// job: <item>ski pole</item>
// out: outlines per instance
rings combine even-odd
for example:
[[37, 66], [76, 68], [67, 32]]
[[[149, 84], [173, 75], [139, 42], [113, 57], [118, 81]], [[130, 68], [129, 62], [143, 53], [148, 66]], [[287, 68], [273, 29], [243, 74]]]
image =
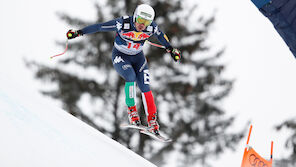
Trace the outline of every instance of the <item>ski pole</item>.
[[61, 53], [50, 57], [51, 59], [55, 57], [60, 56], [64, 54], [65, 54], [68, 49], [68, 38], [66, 42], [66, 47], [64, 51]]
[[[61, 53], [50, 57], [51, 59], [55, 57], [61, 56], [61, 55], [65, 54], [68, 49], [68, 39], [66, 42], [66, 46], [65, 50]], [[154, 43], [151, 42], [147, 40], [146, 42], [151, 45], [156, 47], [166, 49], [165, 46]]]
[[151, 41], [146, 40], [147, 43], [153, 46], [160, 48], [166, 49], [166, 47], [165, 46], [154, 43], [150, 42]]
[[[159, 48], [166, 49], [166, 51], [170, 53], [172, 51], [168, 49], [167, 50], [165, 46], [150, 42], [151, 41], [146, 40], [145, 42], [146, 42], [151, 45]], [[176, 61], [180, 59], [180, 55], [177, 56], [175, 56], [174, 59]], [[180, 54], [180, 52], [178, 53]]]

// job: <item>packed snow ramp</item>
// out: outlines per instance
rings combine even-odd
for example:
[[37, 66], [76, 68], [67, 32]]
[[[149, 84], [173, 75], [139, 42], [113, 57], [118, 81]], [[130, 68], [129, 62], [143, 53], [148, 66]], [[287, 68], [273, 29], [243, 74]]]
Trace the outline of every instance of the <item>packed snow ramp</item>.
[[91, 127], [64, 111], [55, 107], [49, 102], [38, 94], [25, 88], [19, 87], [19, 81], [15, 82], [4, 77], [1, 77], [0, 82], [0, 166], [3, 167], [105, 167], [114, 167], [118, 166], [123, 167], [156, 167], [154, 165], [135, 153]]

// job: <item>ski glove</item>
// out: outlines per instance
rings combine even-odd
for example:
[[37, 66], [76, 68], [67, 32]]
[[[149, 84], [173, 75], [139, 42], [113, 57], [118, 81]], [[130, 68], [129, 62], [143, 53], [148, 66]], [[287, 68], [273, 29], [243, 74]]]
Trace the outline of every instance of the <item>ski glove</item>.
[[181, 51], [175, 48], [171, 48], [173, 47], [169, 48], [168, 47], [167, 52], [168, 52], [172, 55], [171, 56], [175, 62], [179, 61], [181, 58]]
[[78, 31], [70, 29], [67, 33], [66, 35], [68, 39], [72, 39], [78, 37], [78, 36], [82, 36], [83, 34], [81, 30], [76, 30]]

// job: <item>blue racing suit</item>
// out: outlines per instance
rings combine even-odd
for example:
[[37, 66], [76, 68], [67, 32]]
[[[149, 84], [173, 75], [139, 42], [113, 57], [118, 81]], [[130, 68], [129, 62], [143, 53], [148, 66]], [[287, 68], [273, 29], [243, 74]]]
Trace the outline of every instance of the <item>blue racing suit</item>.
[[82, 34], [89, 34], [97, 32], [116, 31], [116, 35], [113, 48], [112, 55], [112, 59], [113, 65], [117, 72], [124, 78], [126, 82], [136, 82], [142, 92], [146, 92], [150, 91], [149, 80], [149, 72], [148, 68], [147, 61], [143, 53], [143, 46], [145, 41], [151, 36], [156, 35], [161, 44], [168, 48], [172, 48], [167, 37], [163, 32], [159, 30], [158, 25], [153, 21], [144, 31], [140, 32], [137, 31], [134, 25], [133, 18], [132, 16], [124, 16], [119, 18], [103, 23], [91, 25], [81, 29]]
[[147, 26], [145, 30], [139, 32], [136, 30], [132, 16], [124, 16], [119, 18], [103, 23], [91, 25], [84, 28], [80, 30], [82, 34], [89, 34], [97, 32], [112, 31], [116, 31], [116, 35], [112, 52], [112, 59], [113, 65], [116, 70], [125, 80], [125, 86], [126, 104], [129, 110], [129, 114], [132, 118], [136, 110], [135, 98], [136, 96], [135, 89], [135, 83], [137, 83], [142, 93], [142, 97], [145, 111], [147, 116], [147, 121], [149, 126], [155, 125], [154, 127], [160, 127], [155, 124], [157, 111], [152, 92], [149, 85], [149, 72], [148, 68], [147, 61], [143, 53], [143, 46], [146, 40], [151, 36], [156, 35], [161, 44], [165, 46], [166, 48], [171, 50], [172, 48], [167, 37], [164, 33], [160, 31], [156, 23], [152, 21], [151, 25]]

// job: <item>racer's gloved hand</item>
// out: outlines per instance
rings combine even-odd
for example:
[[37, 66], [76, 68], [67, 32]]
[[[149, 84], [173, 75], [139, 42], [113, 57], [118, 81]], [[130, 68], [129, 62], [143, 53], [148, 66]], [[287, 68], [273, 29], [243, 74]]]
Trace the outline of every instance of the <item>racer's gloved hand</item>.
[[81, 30], [76, 30], [78, 31], [70, 29], [67, 33], [66, 35], [68, 39], [72, 39], [78, 37], [78, 36], [82, 36], [83, 34]]
[[175, 48], [171, 48], [173, 47], [169, 48], [168, 47], [167, 52], [168, 52], [172, 55], [171, 56], [175, 62], [179, 61], [181, 58], [181, 51]]

